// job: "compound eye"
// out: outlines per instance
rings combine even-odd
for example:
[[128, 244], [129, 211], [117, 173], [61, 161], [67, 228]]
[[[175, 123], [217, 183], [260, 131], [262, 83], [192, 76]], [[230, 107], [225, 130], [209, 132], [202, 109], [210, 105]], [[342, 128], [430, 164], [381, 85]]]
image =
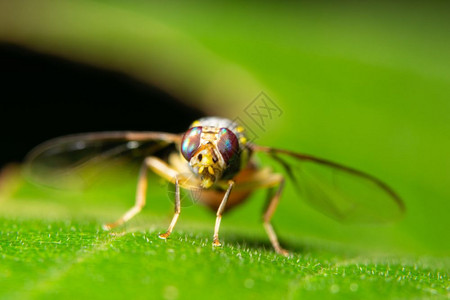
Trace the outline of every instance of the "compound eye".
[[222, 156], [224, 160], [227, 165], [237, 154], [238, 156], [239, 147], [239, 143], [235, 134], [230, 130], [225, 128], [221, 128], [218, 135], [218, 144], [217, 142], [218, 149]]
[[184, 158], [188, 161], [190, 161], [193, 155], [196, 151], [200, 145], [200, 139], [202, 131], [202, 127], [192, 127], [185, 133], [182, 139], [181, 144], [181, 151]]

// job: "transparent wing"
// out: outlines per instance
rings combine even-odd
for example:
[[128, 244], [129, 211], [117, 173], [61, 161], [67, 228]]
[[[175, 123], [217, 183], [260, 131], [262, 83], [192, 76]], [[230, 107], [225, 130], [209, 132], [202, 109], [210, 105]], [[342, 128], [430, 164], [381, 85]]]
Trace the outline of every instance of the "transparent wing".
[[388, 186], [377, 178], [360, 171], [326, 160], [285, 150], [254, 145], [253, 150], [267, 153], [283, 167], [294, 184], [299, 195], [314, 208], [323, 214], [342, 222], [355, 223], [379, 223], [393, 221], [401, 217], [405, 210], [405, 206], [399, 196]]
[[64, 136], [47, 141], [33, 149], [26, 157], [24, 167], [24, 173], [27, 179], [35, 183], [53, 188], [68, 189], [83, 189], [92, 182], [92, 178], [97, 177], [100, 172], [104, 171], [114, 163], [133, 157], [141, 157], [150, 155], [166, 147], [171, 144], [179, 142], [180, 136], [174, 134], [155, 132], [99, 132]]

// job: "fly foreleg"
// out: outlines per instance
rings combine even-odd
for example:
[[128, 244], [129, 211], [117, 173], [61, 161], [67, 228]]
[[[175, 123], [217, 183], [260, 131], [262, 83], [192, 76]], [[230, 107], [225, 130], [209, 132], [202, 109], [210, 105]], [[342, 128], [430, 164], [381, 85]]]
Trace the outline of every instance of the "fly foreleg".
[[228, 183], [228, 187], [226, 192], [217, 211], [216, 215], [216, 219], [214, 231], [213, 240], [213, 246], [221, 246], [221, 244], [219, 241], [219, 235], [218, 237], [222, 214], [223, 212], [227, 203], [230, 193], [234, 185], [234, 181], [230, 180]]
[[[150, 169], [160, 176], [172, 182], [177, 178], [178, 172], [172, 168], [159, 158], [155, 157], [147, 157], [144, 161], [142, 165], [139, 173], [139, 177], [137, 186], [136, 195], [135, 205], [131, 208], [116, 221], [113, 223], [103, 225], [104, 230], [109, 230], [116, 227], [121, 225], [127, 222], [142, 210], [146, 203], [147, 181], [148, 169]], [[178, 208], [178, 215], [179, 213], [179, 206]]]
[[181, 212], [180, 190], [179, 181], [178, 176], [175, 181], [175, 208], [174, 215], [170, 224], [166, 232], [158, 236], [162, 239], [167, 239], [170, 235], [177, 222], [179, 216]]

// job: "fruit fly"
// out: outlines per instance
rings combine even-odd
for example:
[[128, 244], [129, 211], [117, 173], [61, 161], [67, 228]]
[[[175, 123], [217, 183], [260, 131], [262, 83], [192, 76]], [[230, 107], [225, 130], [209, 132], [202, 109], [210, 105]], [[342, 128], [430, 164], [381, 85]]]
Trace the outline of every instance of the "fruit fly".
[[[220, 246], [219, 231], [222, 216], [225, 211], [245, 201], [254, 190], [263, 188], [269, 191], [267, 204], [262, 217], [265, 230], [273, 247], [277, 253], [284, 255], [289, 253], [281, 247], [271, 221], [279, 203], [285, 183], [285, 177], [290, 178], [297, 191], [310, 205], [326, 215], [342, 221], [381, 222], [393, 220], [404, 212], [404, 204], [397, 194], [382, 181], [361, 171], [313, 156], [286, 150], [257, 145], [249, 141], [244, 127], [228, 119], [216, 117], [205, 117], [193, 122], [185, 133], [179, 134], [156, 132], [107, 132], [80, 134], [62, 137], [43, 143], [30, 152], [26, 167], [32, 177], [39, 177], [32, 172], [44, 169], [51, 170], [60, 168], [61, 157], [64, 153], [77, 152], [79, 157], [75, 163], [65, 168], [71, 170], [88, 162], [104, 160], [126, 150], [137, 148], [148, 141], [156, 144], [157, 150], [173, 144], [177, 147], [167, 158], [163, 159], [155, 155], [146, 156], [140, 169], [134, 205], [113, 223], [105, 224], [102, 228], [109, 230], [125, 223], [139, 213], [146, 204], [147, 176], [149, 170], [175, 185], [174, 214], [166, 232], [160, 234], [159, 238], [166, 239], [171, 235], [181, 212], [180, 188], [188, 189], [201, 188], [202, 192], [197, 194], [197, 200], [212, 209], [216, 214], [213, 238], [213, 246]], [[254, 158], [257, 153], [262, 153], [272, 158], [284, 169], [283, 173], [274, 172], [270, 167], [261, 167]], [[109, 142], [126, 142], [125, 146], [117, 147], [105, 150], [101, 147]], [[95, 156], [89, 152], [89, 148], [97, 148]]]

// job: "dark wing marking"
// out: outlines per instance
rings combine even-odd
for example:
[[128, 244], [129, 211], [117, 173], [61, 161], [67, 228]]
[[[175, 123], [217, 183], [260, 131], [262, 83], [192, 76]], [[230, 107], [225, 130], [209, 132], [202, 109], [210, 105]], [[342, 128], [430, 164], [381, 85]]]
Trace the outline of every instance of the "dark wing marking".
[[285, 150], [255, 145], [251, 145], [252, 150], [256, 152], [265, 152], [282, 166], [293, 183], [301, 197], [314, 208], [328, 216], [343, 222], [373, 223], [388, 222], [398, 219], [405, 212], [405, 207], [403, 201], [390, 187], [380, 180], [364, 172], [330, 161], [312, 156]]
[[113, 161], [118, 161], [126, 155], [133, 154], [137, 156], [144, 156], [149, 155], [174, 143], [179, 143], [181, 135], [157, 132], [99, 132], [97, 133], [90, 133], [70, 135], [56, 138], [43, 143], [32, 150], [26, 157], [24, 167], [24, 171], [26, 178], [33, 182], [38, 184], [55, 188], [68, 189], [77, 189], [84, 188], [90, 181], [94, 177], [104, 169], [111, 165]]

